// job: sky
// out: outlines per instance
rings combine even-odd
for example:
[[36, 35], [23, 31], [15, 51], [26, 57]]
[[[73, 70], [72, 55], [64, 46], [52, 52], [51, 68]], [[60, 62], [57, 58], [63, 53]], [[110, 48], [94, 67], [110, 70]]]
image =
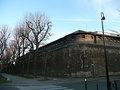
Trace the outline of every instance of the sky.
[[[11, 28], [13, 29], [15, 26], [17, 22], [21, 21], [26, 13], [33, 12], [31, 13], [40, 12], [44, 13], [48, 16], [52, 23], [51, 34], [52, 32], [52, 38], [51, 36], [48, 42], [51, 42], [60, 38], [64, 36], [77, 30], [94, 31], [101, 31], [101, 14], [99, 13], [103, 12], [106, 19], [104, 21], [104, 28], [105, 32], [110, 32], [108, 31], [114, 30], [120, 33], [120, 0], [0, 0], [0, 25], [7, 25]], [[12, 31], [11, 29], [10, 33]]]

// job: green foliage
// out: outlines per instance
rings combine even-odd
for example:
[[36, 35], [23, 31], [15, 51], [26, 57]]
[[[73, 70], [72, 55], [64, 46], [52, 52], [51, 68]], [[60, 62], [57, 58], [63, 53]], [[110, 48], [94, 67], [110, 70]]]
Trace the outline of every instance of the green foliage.
[[6, 80], [8, 79], [2, 76], [0, 78], [0, 84], [5, 83], [10, 83], [12, 81]]

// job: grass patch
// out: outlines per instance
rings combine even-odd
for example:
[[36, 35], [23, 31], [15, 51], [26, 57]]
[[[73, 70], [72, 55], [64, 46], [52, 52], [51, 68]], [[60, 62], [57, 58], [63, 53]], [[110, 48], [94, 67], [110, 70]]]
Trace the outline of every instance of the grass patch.
[[0, 84], [5, 83], [10, 83], [12, 81], [8, 80], [6, 80], [8, 79], [2, 76], [0, 78]]
[[35, 77], [32, 76], [24, 75], [12, 74], [10, 75], [12, 75], [24, 78], [29, 79], [33, 79]]

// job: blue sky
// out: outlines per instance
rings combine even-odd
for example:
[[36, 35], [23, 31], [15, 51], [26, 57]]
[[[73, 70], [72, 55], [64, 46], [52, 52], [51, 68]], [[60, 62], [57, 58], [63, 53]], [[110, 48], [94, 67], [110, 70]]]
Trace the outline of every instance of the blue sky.
[[89, 31], [101, 31], [101, 25], [100, 16], [100, 12], [104, 12], [106, 19], [104, 22], [104, 25], [105, 31], [109, 32], [110, 31], [109, 29], [115, 30], [119, 32], [120, 32], [120, 12], [117, 10], [120, 10], [120, 0], [0, 0], [0, 25], [6, 24], [13, 29], [17, 22], [18, 22], [23, 19], [24, 15], [28, 12], [33, 12], [31, 13], [38, 12], [38, 11], [44, 13], [49, 17], [52, 22], [52, 27], [51, 32], [53, 35], [50, 39], [49, 41], [53, 41], [79, 29]]

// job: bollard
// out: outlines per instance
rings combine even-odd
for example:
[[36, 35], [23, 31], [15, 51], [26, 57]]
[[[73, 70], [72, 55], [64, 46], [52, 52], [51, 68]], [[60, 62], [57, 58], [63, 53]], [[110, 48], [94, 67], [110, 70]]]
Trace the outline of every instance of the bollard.
[[85, 90], [87, 90], [87, 79], [85, 79]]
[[97, 90], [100, 90], [98, 88], [98, 84], [96, 84], [96, 86]]
[[115, 90], [117, 90], [117, 81], [114, 81], [115, 86]]

